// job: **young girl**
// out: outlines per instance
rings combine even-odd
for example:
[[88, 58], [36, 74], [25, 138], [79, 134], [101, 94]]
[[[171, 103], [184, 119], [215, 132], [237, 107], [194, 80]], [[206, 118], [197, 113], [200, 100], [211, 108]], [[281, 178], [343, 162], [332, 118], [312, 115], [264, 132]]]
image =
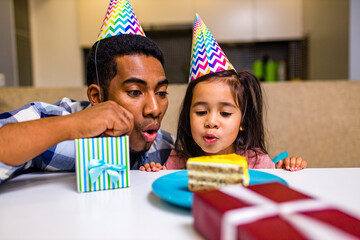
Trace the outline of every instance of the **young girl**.
[[[195, 20], [194, 28], [192, 58], [192, 66], [190, 74], [190, 82], [185, 95], [179, 118], [175, 151], [171, 152], [170, 156], [164, 166], [145, 166], [139, 170], [156, 171], [160, 169], [186, 169], [186, 160], [190, 157], [235, 153], [247, 157], [248, 168], [274, 168], [275, 165], [267, 154], [264, 141], [263, 113], [263, 101], [260, 83], [255, 76], [247, 72], [241, 72], [237, 73], [198, 15]], [[299, 157], [295, 158], [291, 157], [277, 162], [276, 168], [282, 168], [292, 171], [300, 170], [306, 166], [306, 162]]]
[[[227, 154], [234, 153], [247, 157], [248, 165], [249, 169], [260, 168], [274, 168], [275, 165], [267, 154], [264, 142], [264, 133], [262, 108], [263, 102], [260, 84], [256, 77], [247, 72], [243, 72], [237, 73], [232, 70], [228, 70], [205, 75], [191, 82], [188, 87], [180, 114], [175, 149], [171, 154], [165, 165], [166, 169], [185, 169], [187, 158], [205, 155]], [[279, 168], [288, 165], [288, 170], [300, 170], [306, 166], [306, 162], [300, 158], [295, 159], [287, 158], [276, 166]]]

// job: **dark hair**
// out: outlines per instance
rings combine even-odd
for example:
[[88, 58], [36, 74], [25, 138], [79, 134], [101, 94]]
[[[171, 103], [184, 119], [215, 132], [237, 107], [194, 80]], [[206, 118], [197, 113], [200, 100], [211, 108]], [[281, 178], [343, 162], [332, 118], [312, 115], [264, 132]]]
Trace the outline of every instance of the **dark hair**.
[[97, 84], [95, 61], [95, 52], [96, 54], [96, 62], [100, 86], [104, 92], [104, 99], [107, 100], [108, 90], [110, 80], [114, 78], [117, 73], [116, 57], [120, 57], [124, 55], [137, 55], [135, 54], [151, 56], [159, 60], [164, 67], [164, 58], [161, 50], [153, 41], [146, 37], [140, 35], [126, 34], [121, 34], [103, 39], [95, 43], [92, 47], [88, 56], [87, 63], [87, 82], [88, 86], [94, 83]]
[[241, 125], [244, 130], [239, 132], [234, 144], [235, 150], [237, 151], [244, 152], [251, 149], [257, 155], [257, 149], [259, 148], [265, 153], [267, 153], [265, 146], [263, 120], [263, 101], [261, 87], [257, 78], [250, 73], [245, 71], [237, 73], [232, 70], [229, 70], [205, 75], [189, 83], [182, 105], [179, 117], [177, 133], [177, 138], [175, 144], [175, 149], [182, 157], [194, 157], [204, 155], [204, 151], [198, 146], [191, 135], [190, 118], [190, 111], [194, 88], [198, 83], [206, 81], [225, 81], [229, 86], [233, 94], [234, 99], [240, 109], [241, 109], [242, 115]]

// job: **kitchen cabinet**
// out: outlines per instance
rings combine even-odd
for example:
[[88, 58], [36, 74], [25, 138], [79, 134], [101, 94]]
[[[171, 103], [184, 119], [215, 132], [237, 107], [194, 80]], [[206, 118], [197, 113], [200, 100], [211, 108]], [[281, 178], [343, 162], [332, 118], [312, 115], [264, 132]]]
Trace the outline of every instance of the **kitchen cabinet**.
[[[144, 30], [160, 27], [161, 28], [192, 27], [195, 16], [195, 12], [199, 14], [218, 42], [244, 42], [265, 41], [301, 39], [303, 35], [302, 24], [302, 10], [303, 0], [194, 0], [129, 0]], [[92, 44], [98, 33], [108, 5], [108, 1], [90, 0], [78, 0], [78, 17], [79, 41], [81, 46], [88, 46]]]
[[242, 42], [261, 41], [284, 40], [299, 39], [303, 36], [302, 23], [302, 0], [225, 0], [221, 1], [213, 0], [196, 0], [195, 8], [210, 30], [218, 42]]
[[144, 28], [161, 26], [184, 25], [192, 26], [191, 25], [194, 19], [195, 14], [194, 9], [194, 0], [136, 0], [133, 6], [136, 15]]
[[257, 41], [266, 40], [285, 40], [298, 39], [302, 38], [303, 34], [302, 25], [302, 0], [256, 0], [255, 15], [255, 37]]
[[213, 0], [196, 0], [195, 11], [199, 13], [200, 16], [215, 38], [219, 42], [242, 42], [253, 41], [255, 38], [255, 33], [254, 29], [255, 25], [254, 16], [254, 7], [255, 5], [253, 0], [227, 0], [223, 1]]
[[97, 39], [100, 30], [105, 16], [108, 8], [109, 3], [108, 1], [90, 0], [77, 0], [77, 14], [78, 34], [79, 34], [78, 39], [79, 44], [81, 47], [90, 48]]

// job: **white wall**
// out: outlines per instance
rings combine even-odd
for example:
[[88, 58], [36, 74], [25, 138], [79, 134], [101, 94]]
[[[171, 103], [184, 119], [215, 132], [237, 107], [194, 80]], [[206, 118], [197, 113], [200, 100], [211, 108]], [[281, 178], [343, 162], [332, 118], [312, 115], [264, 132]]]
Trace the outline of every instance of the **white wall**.
[[78, 40], [77, 17], [77, 1], [71, 0], [29, 0], [31, 39], [33, 74], [33, 82], [34, 86], [39, 87], [66, 86], [82, 86], [84, 81], [83, 72], [82, 55]]
[[360, 1], [358, 0], [351, 0], [350, 3], [350, 34], [349, 55], [349, 76], [350, 80], [360, 80]]
[[13, 4], [12, 0], [0, 0], [0, 86], [17, 86], [18, 82], [17, 65], [16, 47], [15, 32], [14, 13], [13, 8]]
[[349, 12], [350, 2], [342, 0], [303, 0], [303, 20], [304, 32], [308, 38], [307, 63], [307, 74], [308, 79], [324, 80], [335, 79], [348, 79], [349, 75]]

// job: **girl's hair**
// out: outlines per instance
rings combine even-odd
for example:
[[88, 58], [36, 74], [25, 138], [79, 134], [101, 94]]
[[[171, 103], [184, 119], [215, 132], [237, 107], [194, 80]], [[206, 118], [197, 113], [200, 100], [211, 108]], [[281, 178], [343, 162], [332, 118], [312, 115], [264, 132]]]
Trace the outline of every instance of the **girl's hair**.
[[241, 125], [244, 130], [239, 132], [234, 144], [235, 150], [242, 153], [251, 149], [257, 156], [258, 150], [256, 149], [261, 149], [263, 153], [267, 153], [265, 146], [263, 120], [263, 101], [260, 83], [256, 77], [250, 73], [245, 71], [237, 73], [232, 70], [228, 70], [205, 75], [189, 83], [182, 105], [179, 117], [176, 142], [175, 143], [175, 149], [177, 153], [184, 157], [194, 157], [204, 155], [204, 151], [198, 146], [191, 135], [190, 118], [190, 111], [194, 88], [198, 83], [206, 81], [212, 82], [219, 81], [223, 81], [229, 85], [235, 101], [241, 110], [242, 114]]

